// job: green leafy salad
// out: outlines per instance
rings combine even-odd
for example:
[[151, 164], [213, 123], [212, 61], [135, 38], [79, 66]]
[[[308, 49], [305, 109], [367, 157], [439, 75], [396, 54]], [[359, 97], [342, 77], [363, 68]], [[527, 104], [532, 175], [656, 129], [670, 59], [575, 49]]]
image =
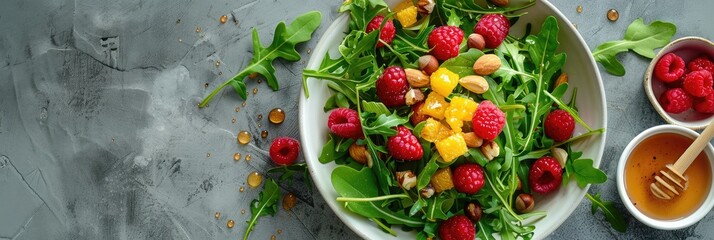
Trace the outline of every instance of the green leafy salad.
[[[334, 93], [325, 103], [323, 110], [330, 113], [327, 125], [331, 133], [319, 157], [321, 163], [335, 162], [339, 165], [332, 172], [331, 181], [345, 208], [374, 222], [375, 227], [396, 236], [391, 227], [417, 232], [417, 239], [453, 239], [470, 238], [493, 239], [495, 234], [504, 239], [532, 239], [535, 227], [524, 223], [544, 217], [548, 212], [534, 210], [542, 197], [556, 192], [573, 178], [581, 189], [592, 183], [604, 183], [608, 177], [600, 170], [593, 167], [593, 161], [570, 147], [573, 142], [603, 133], [605, 129], [592, 129], [579, 116], [575, 101], [578, 89], [568, 90], [567, 75], [562, 68], [566, 61], [566, 53], [557, 52], [559, 27], [555, 17], [549, 16], [541, 24], [539, 32], [531, 32], [529, 25], [524, 36], [508, 36], [508, 30], [535, 2], [508, 5], [506, 1], [477, 2], [455, 0], [415, 1], [407, 0], [391, 8], [382, 0], [346, 0], [338, 11], [349, 13], [349, 28], [339, 48], [339, 56], [326, 55], [317, 69], [304, 69], [303, 84], [307, 96], [307, 78], [324, 80]], [[619, 230], [625, 228], [623, 219], [611, 211], [612, 204], [588, 195], [595, 207], [611, 213], [605, 218]], [[582, 134], [572, 135], [577, 124], [587, 131]]]

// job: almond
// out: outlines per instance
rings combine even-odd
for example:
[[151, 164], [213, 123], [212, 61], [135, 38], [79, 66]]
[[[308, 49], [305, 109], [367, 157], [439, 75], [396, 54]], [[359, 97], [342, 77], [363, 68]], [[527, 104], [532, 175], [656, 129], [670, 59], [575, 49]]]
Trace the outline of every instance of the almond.
[[468, 132], [463, 134], [463, 137], [465, 141], [467, 146], [470, 147], [474, 148], [479, 147], [483, 144], [483, 139], [479, 137], [473, 132]]
[[503, 7], [507, 6], [509, 2], [509, 0], [490, 0], [490, 2], [496, 5]]
[[410, 86], [415, 88], [419, 88], [428, 86], [430, 82], [430, 77], [425, 74], [421, 71], [416, 69], [412, 69], [407, 68], [405, 71], [407, 80]]
[[405, 101], [406, 105], [411, 106], [415, 104], [424, 100], [425, 98], [424, 94], [423, 93], [420, 89], [412, 88], [406, 93], [405, 97]]
[[369, 154], [367, 151], [366, 147], [363, 145], [359, 145], [355, 143], [353, 143], [349, 148], [348, 152], [349, 152], [350, 157], [352, 158], [359, 163], [364, 165], [368, 163], [368, 158]]
[[431, 55], [423, 55], [425, 56], [421, 56], [418, 60], [419, 69], [423, 71], [426, 75], [430, 75], [439, 68], [439, 64], [438, 60], [433, 56]]
[[490, 141], [488, 142], [483, 144], [480, 148], [481, 151], [484, 156], [490, 161], [492, 160], [500, 154], [500, 148], [496, 142]]
[[561, 148], [553, 148], [552, 150], [551, 148], [551, 153], [561, 166], [561, 167], [565, 167], [568, 157], [568, 152]]
[[473, 66], [473, 71], [477, 74], [482, 76], [491, 75], [501, 67], [501, 59], [497, 55], [493, 54], [487, 54], [477, 59]]
[[471, 75], [462, 78], [459, 80], [459, 84], [463, 87], [472, 92], [478, 94], [482, 94], [489, 90], [489, 86], [487, 82], [483, 77], [475, 75]]

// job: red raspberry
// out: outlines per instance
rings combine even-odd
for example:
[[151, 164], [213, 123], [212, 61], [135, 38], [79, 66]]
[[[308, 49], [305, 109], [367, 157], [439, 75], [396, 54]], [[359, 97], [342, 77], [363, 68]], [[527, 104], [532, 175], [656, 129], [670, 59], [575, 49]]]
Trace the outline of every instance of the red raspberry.
[[[379, 37], [381, 41], [378, 42], [376, 46], [378, 48], [385, 46], [384, 42], [389, 45], [392, 41], [396, 34], [396, 30], [391, 19], [385, 22], [383, 29], [382, 27]], [[384, 20], [384, 16], [375, 16], [368, 24], [366, 28], [366, 33], [369, 33], [380, 28], [381, 25]]]
[[363, 138], [363, 134], [362, 127], [360, 121], [358, 112], [352, 109], [346, 108], [337, 108], [331, 112], [328, 118], [328, 127], [334, 134], [343, 138]]
[[707, 95], [713, 91], [712, 87], [714, 84], [714, 80], [711, 75], [709, 71], [705, 70], [701, 70], [697, 71], [694, 71], [687, 74], [686, 75], [683, 82], [683, 89], [688, 93], [693, 96], [698, 97], [703, 97]]
[[706, 70], [710, 72], [710, 74], [714, 75], [714, 64], [710, 59], [710, 58], [704, 55], [702, 55], [692, 60], [687, 63], [687, 67], [689, 71], [693, 71]]
[[408, 83], [406, 79], [406, 74], [402, 67], [396, 66], [391, 66], [386, 68], [381, 76], [376, 83], [376, 93], [380, 100], [388, 107], [399, 107], [405, 105], [405, 95], [409, 89]]
[[545, 130], [545, 134], [552, 139], [557, 142], [561, 142], [567, 140], [571, 137], [575, 127], [575, 122], [572, 116], [567, 112], [563, 110], [559, 109], [548, 114], [545, 120], [544, 124]]
[[412, 111], [412, 115], [410, 117], [410, 122], [415, 126], [421, 122], [426, 121], [429, 117], [430, 116], [421, 113], [420, 111], [424, 103], [423, 101], [422, 101], [411, 106]]
[[535, 161], [531, 167], [529, 174], [529, 183], [531, 190], [537, 193], [542, 194], [546, 194], [551, 192], [559, 188], [562, 182], [562, 167], [555, 158], [548, 156], [543, 156]]
[[442, 26], [434, 29], [430, 34], [428, 40], [428, 45], [431, 49], [431, 54], [438, 59], [443, 61], [457, 56], [459, 52], [459, 47], [463, 40], [464, 35], [463, 31], [459, 28], [454, 26]]
[[397, 126], [397, 134], [388, 138], [387, 145], [388, 152], [397, 160], [411, 161], [420, 160], [423, 155], [423, 150], [418, 140], [412, 133], [409, 129], [403, 126]]
[[439, 230], [439, 238], [442, 240], [462, 240], [469, 239], [467, 240], [475, 239], [475, 228], [473, 224], [469, 219], [469, 218], [463, 215], [455, 215], [444, 221], [440, 223]]
[[714, 113], [714, 93], [710, 93], [710, 94], [706, 96], [702, 99], [699, 99], [695, 100], [694, 109], [696, 111], [702, 113]]
[[481, 190], [485, 183], [483, 170], [481, 166], [477, 164], [471, 163], [468, 163], [461, 165], [454, 169], [452, 177], [455, 189], [459, 192], [469, 194], [475, 194]]
[[472, 128], [476, 135], [485, 140], [492, 141], [498, 136], [505, 125], [505, 114], [495, 105], [488, 100], [483, 100], [479, 105], [472, 119]]
[[691, 97], [681, 88], [674, 88], [666, 91], [659, 97], [659, 102], [662, 107], [666, 112], [673, 113], [677, 114], [685, 111], [692, 107], [693, 101]]
[[666, 83], [673, 82], [679, 79], [685, 72], [685, 64], [681, 57], [678, 56], [673, 53], [668, 53], [661, 57], [655, 66], [654, 73], [657, 78], [661, 81]]
[[502, 43], [507, 36], [510, 28], [510, 24], [508, 20], [504, 15], [498, 14], [487, 14], [483, 15], [474, 28], [474, 32], [479, 34], [483, 36], [485, 40], [487, 48], [495, 49]]
[[294, 164], [298, 157], [299, 153], [299, 142], [295, 139], [288, 137], [277, 137], [272, 143], [270, 147], [269, 153], [272, 160], [276, 165], [290, 165]]

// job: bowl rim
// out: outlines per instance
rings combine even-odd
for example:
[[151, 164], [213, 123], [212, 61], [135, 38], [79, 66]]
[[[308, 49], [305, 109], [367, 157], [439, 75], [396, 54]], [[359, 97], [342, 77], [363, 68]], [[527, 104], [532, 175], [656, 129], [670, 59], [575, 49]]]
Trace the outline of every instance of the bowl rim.
[[[617, 187], [620, 198], [628, 211], [639, 221], [650, 227], [663, 230], [675, 230], [688, 227], [696, 223], [706, 216], [714, 205], [714, 184], [710, 184], [709, 193], [704, 201], [698, 209], [688, 216], [674, 220], [662, 220], [649, 217], [637, 209], [630, 200], [625, 188], [624, 177], [624, 170], [629, 157], [635, 147], [639, 145], [643, 140], [658, 134], [665, 133], [673, 133], [694, 139], [700, 135], [700, 134], [691, 129], [679, 125], [669, 124], [664, 124], [649, 128], [639, 134], [630, 141], [621, 154], [618, 164], [616, 173], [617, 179]], [[711, 143], [708, 143], [704, 150], [706, 152], [710, 165], [711, 170], [714, 174], [714, 148]]]
[[682, 126], [694, 130], [700, 130], [706, 127], [710, 121], [714, 120], [714, 114], [704, 119], [697, 121], [701, 123], [681, 121], [674, 118], [661, 107], [657, 98], [654, 94], [653, 85], [653, 73], [655, 65], [663, 55], [672, 52], [672, 48], [680, 46], [689, 42], [703, 42], [704, 44], [710, 46], [714, 51], [714, 43], [707, 39], [696, 36], [686, 36], [677, 39], [664, 46], [650, 62], [645, 72], [643, 84], [645, 89], [645, 93], [654, 109], [667, 123]]

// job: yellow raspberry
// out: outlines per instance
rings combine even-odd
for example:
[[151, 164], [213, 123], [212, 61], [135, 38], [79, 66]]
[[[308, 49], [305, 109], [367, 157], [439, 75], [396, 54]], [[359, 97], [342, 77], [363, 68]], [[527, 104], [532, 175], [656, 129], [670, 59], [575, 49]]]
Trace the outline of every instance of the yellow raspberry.
[[456, 133], [442, 140], [435, 143], [438, 152], [442, 158], [444, 162], [448, 163], [465, 154], [469, 150], [464, 139], [462, 133]]
[[430, 82], [432, 90], [444, 96], [449, 96], [458, 83], [459, 79], [458, 74], [454, 73], [449, 70], [445, 68], [440, 68], [432, 73], [430, 77]]
[[415, 23], [417, 22], [418, 8], [415, 6], [411, 6], [396, 13], [396, 19], [400, 22], [402, 26], [406, 27], [410, 27], [411, 26]]
[[449, 106], [445, 111], [445, 115], [446, 121], [455, 132], [461, 132], [461, 128], [463, 125], [463, 121], [471, 121], [478, 105], [475, 101], [465, 98], [456, 96], [452, 98]]
[[431, 92], [428, 96], [421, 108], [420, 112], [423, 114], [428, 115], [436, 119], [440, 120], [444, 118], [444, 111], [449, 107], [449, 103], [445, 101], [445, 97], [436, 92]]
[[454, 186], [452, 178], [451, 170], [449, 167], [445, 167], [436, 171], [432, 176], [430, 182], [436, 193], [437, 192], [442, 192], [453, 188]]
[[438, 121], [432, 118], [428, 118], [424, 126], [421, 131], [420, 136], [424, 139], [430, 142], [434, 142], [439, 141], [449, 136], [453, 133], [450, 129], [442, 124]]

